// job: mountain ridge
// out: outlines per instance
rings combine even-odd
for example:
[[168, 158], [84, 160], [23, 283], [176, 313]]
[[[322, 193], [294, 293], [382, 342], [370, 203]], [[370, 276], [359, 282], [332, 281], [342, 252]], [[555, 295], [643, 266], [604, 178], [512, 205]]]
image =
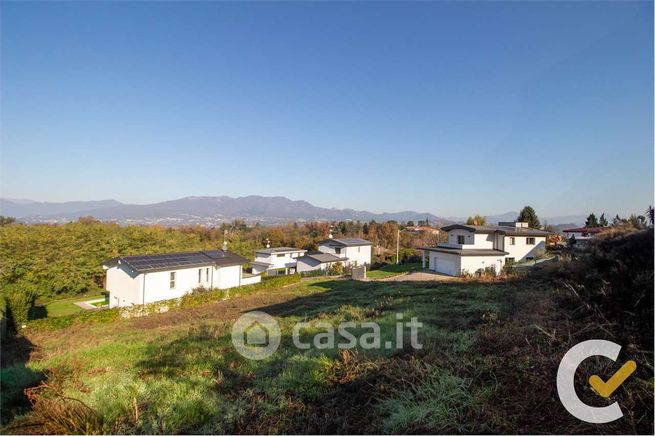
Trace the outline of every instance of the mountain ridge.
[[294, 221], [357, 220], [363, 221], [378, 220], [415, 221], [427, 219], [437, 224], [446, 224], [450, 221], [430, 213], [410, 211], [375, 213], [362, 210], [317, 207], [304, 200], [291, 200], [285, 197], [251, 195], [242, 197], [216, 196], [192, 196], [150, 204], [128, 204], [112, 200], [64, 202], [58, 203], [24, 201], [17, 202], [4, 198], [0, 198], [0, 214], [15, 217], [25, 222], [64, 222], [90, 215], [102, 220], [124, 223], [156, 223], [169, 225], [180, 224], [216, 224], [237, 219], [243, 219], [250, 222], [275, 223]]

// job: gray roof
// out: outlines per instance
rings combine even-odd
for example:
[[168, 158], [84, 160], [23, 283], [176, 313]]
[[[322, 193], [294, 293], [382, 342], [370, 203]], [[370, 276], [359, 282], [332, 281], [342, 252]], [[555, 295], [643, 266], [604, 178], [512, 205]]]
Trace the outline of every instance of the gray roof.
[[462, 256], [504, 256], [510, 253], [504, 251], [491, 249], [463, 249], [447, 247], [437, 246], [439, 247], [420, 247], [421, 250], [428, 251], [447, 253]]
[[529, 228], [519, 228], [511, 226], [489, 225], [480, 226], [474, 225], [453, 224], [448, 226], [442, 227], [442, 230], [449, 232], [450, 231], [459, 229], [477, 233], [486, 234], [497, 233], [509, 236], [547, 236], [551, 234], [551, 232]]
[[306, 250], [302, 249], [295, 248], [289, 247], [275, 247], [273, 248], [265, 248], [256, 250], [256, 253], [262, 253], [273, 254], [277, 253], [296, 252], [306, 252]]
[[317, 261], [320, 263], [328, 263], [333, 262], [344, 261], [348, 258], [341, 258], [331, 254], [318, 252], [316, 253], [306, 254], [306, 255], [298, 258], [297, 260], [300, 261], [310, 259]]
[[106, 261], [103, 265], [109, 267], [122, 263], [126, 264], [129, 268], [138, 273], [154, 272], [206, 266], [227, 266], [242, 265], [250, 262], [247, 259], [229, 251], [217, 250], [210, 250], [206, 251], [184, 252], [160, 254], [129, 256], [122, 256]]
[[372, 245], [371, 242], [364, 239], [358, 238], [343, 238], [339, 239], [327, 239], [319, 242], [319, 244], [334, 243], [337, 245], [346, 246], [361, 246]]

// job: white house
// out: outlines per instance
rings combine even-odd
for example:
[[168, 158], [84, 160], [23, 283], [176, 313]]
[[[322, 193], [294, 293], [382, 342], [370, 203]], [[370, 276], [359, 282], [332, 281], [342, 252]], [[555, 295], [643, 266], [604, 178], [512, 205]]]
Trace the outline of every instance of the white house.
[[242, 267], [248, 260], [231, 252], [224, 250], [202, 251], [136, 256], [123, 256], [112, 259], [104, 263], [103, 267], [106, 271], [106, 289], [109, 293], [109, 307], [122, 307], [149, 303], [181, 297], [195, 288], [202, 286], [208, 288], [223, 289], [260, 282], [261, 276], [244, 273]]
[[345, 258], [322, 252], [311, 252], [297, 259], [297, 271], [300, 273], [311, 271], [320, 270], [324, 271], [330, 268], [337, 263], [343, 263], [348, 260]]
[[330, 254], [340, 258], [343, 264], [349, 266], [353, 266], [370, 265], [372, 260], [372, 242], [358, 238], [345, 238], [341, 239], [329, 239], [318, 242], [318, 250], [323, 253]]
[[439, 244], [435, 247], [423, 247], [423, 267], [441, 273], [454, 276], [465, 272], [474, 273], [480, 269], [491, 267], [499, 273], [506, 264], [533, 258], [540, 251], [546, 250], [546, 238], [550, 233], [545, 231], [528, 228], [527, 223], [519, 222], [502, 222], [495, 226], [481, 226], [457, 224], [443, 227], [442, 230], [448, 232], [448, 242]]
[[282, 274], [292, 274], [296, 272], [296, 267], [297, 259], [305, 254], [306, 250], [287, 247], [279, 247], [275, 248], [268, 248], [260, 249], [255, 252], [255, 260], [251, 264], [253, 273], [258, 274], [266, 272], [270, 275]]

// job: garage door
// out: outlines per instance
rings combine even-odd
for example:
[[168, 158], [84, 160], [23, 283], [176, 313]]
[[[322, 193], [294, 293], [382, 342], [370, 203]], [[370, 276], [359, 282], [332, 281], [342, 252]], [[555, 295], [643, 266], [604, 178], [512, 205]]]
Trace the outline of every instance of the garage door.
[[454, 276], [456, 273], [456, 264], [455, 260], [441, 257], [435, 257], [435, 261], [436, 263], [435, 267], [435, 271], [441, 273]]

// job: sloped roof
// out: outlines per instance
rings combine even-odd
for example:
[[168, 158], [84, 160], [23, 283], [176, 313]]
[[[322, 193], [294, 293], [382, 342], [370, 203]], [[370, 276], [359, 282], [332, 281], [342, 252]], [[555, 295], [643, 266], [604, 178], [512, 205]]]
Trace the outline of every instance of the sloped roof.
[[608, 229], [608, 227], [582, 227], [578, 228], [574, 228], [561, 230], [565, 233], [577, 233], [596, 234], [600, 233]]
[[454, 248], [442, 246], [436, 247], [420, 247], [419, 250], [438, 252], [447, 253], [462, 256], [504, 256], [510, 253], [504, 251], [492, 249], [464, 249]]
[[273, 254], [277, 253], [296, 252], [306, 252], [306, 250], [302, 249], [295, 248], [289, 247], [275, 247], [273, 248], [265, 248], [256, 250], [256, 253], [262, 253]]
[[341, 258], [334, 255], [327, 253], [316, 252], [307, 254], [297, 259], [299, 261], [310, 259], [317, 261], [320, 263], [327, 263], [343, 261], [347, 260], [347, 258]]
[[138, 273], [154, 272], [196, 267], [211, 266], [230, 266], [247, 264], [249, 260], [229, 251], [217, 250], [209, 250], [207, 251], [184, 252], [160, 254], [127, 256], [122, 256], [106, 261], [103, 265], [107, 267], [111, 267], [124, 262], [129, 268]]
[[338, 239], [327, 239], [319, 242], [319, 244], [333, 243], [337, 245], [346, 246], [361, 246], [372, 245], [371, 242], [364, 239], [358, 238], [342, 238]]
[[551, 234], [551, 232], [536, 229], [507, 226], [491, 225], [486, 225], [482, 226], [476, 225], [453, 224], [448, 226], [442, 227], [442, 230], [449, 232], [450, 231], [459, 229], [469, 231], [475, 233], [486, 234], [497, 233], [509, 236], [547, 236]]

